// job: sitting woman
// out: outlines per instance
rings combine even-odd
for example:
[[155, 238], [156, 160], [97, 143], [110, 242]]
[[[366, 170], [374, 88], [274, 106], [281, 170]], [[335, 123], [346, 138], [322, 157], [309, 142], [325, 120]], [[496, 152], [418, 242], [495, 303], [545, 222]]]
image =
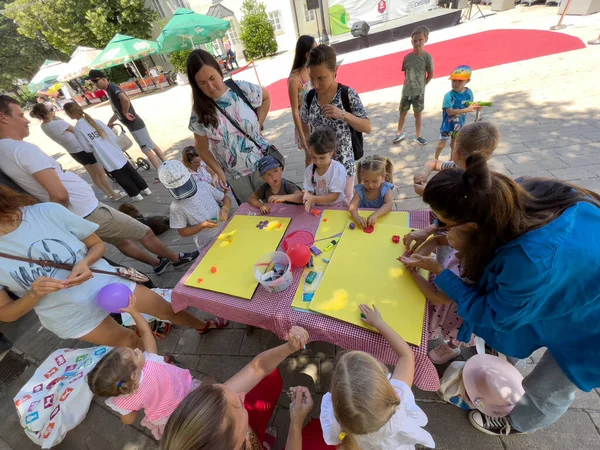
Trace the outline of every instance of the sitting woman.
[[196, 182], [201, 181], [210, 184], [214, 186], [218, 186], [218, 180], [216, 175], [206, 164], [198, 154], [194, 146], [187, 146], [183, 149], [182, 156], [182, 161], [185, 166], [192, 174]]
[[[209, 322], [198, 319], [188, 312], [174, 313], [169, 303], [156, 293], [141, 285], [116, 275], [93, 273], [91, 269], [116, 272], [102, 257], [107, 249], [95, 232], [98, 226], [77, 216], [59, 204], [53, 203], [38, 203], [29, 195], [17, 193], [0, 185], [0, 287], [0, 322], [14, 322], [34, 309], [42, 325], [62, 339], [80, 339], [96, 345], [117, 346], [144, 349], [143, 343], [132, 330], [121, 326], [104, 310], [97, 304], [96, 297], [101, 288], [112, 283], [122, 283], [136, 295], [138, 309], [142, 312], [178, 325], [203, 330]], [[44, 266], [35, 262], [45, 260], [72, 266], [70, 270]], [[15, 301], [11, 300], [6, 289], [20, 298]]]

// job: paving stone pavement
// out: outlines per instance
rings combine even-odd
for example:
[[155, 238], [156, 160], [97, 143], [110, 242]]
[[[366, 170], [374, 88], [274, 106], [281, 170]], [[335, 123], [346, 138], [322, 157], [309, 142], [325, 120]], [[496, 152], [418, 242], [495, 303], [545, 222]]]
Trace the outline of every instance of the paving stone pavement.
[[[503, 139], [491, 162], [494, 169], [513, 177], [531, 175], [561, 178], [600, 193], [600, 92], [597, 85], [597, 64], [600, 48], [590, 48], [476, 71], [470, 86], [478, 99], [493, 101], [495, 106], [483, 110], [483, 119], [494, 122], [500, 129]], [[473, 429], [462, 411], [441, 401], [436, 394], [414, 390], [418, 403], [429, 417], [428, 429], [433, 435], [439, 449], [463, 450], [588, 449], [600, 448], [600, 390], [579, 394], [567, 414], [553, 426], [535, 433], [504, 438], [486, 436]], [[440, 122], [439, 102], [449, 87], [448, 80], [434, 79], [427, 88], [424, 135], [430, 144], [422, 147], [410, 141], [397, 145], [390, 144], [396, 130], [399, 87], [360, 94], [372, 118], [374, 133], [365, 137], [366, 154], [378, 153], [393, 160], [395, 169], [395, 208], [421, 209], [426, 207], [412, 189], [412, 176], [433, 155]], [[274, 335], [262, 329], [248, 330], [243, 324], [232, 323], [224, 330], [201, 336], [193, 331], [175, 327], [166, 339], [159, 341], [159, 353], [170, 352], [196, 374], [209, 373], [220, 381], [227, 380], [258, 353], [281, 343]], [[14, 351], [25, 354], [31, 365], [0, 399], [0, 450], [25, 450], [39, 448], [29, 441], [18, 422], [11, 400], [42, 360], [56, 348], [86, 345], [74, 340], [61, 340], [41, 327], [32, 312], [14, 324], [0, 324], [0, 329], [14, 344]], [[133, 426], [124, 426], [100, 399], [95, 399], [86, 418], [56, 449], [120, 450], [157, 449], [157, 444], [138, 422]], [[146, 111], [144, 118], [154, 138], [167, 152], [169, 158], [177, 158], [184, 146], [193, 143], [187, 124], [189, 93], [186, 87], [177, 87], [133, 100], [138, 111]], [[342, 350], [325, 342], [316, 342], [286, 360], [280, 367], [285, 381], [284, 389], [299, 384], [307, 385], [314, 394], [316, 406], [310, 417], [317, 417], [321, 398], [328, 388], [336, 355]], [[516, 9], [445, 31], [444, 38], [494, 27], [514, 28], [526, 27], [546, 29], [556, 22], [556, 12], [543, 7]], [[289, 110], [271, 112], [265, 127], [267, 136], [286, 156], [286, 178], [301, 183], [304, 167], [304, 155], [294, 147], [292, 118]], [[145, 214], [167, 214], [171, 198], [161, 185], [152, 184], [155, 171], [142, 172], [154, 194], [136, 206]], [[38, 144], [67, 168], [86, 176], [61, 150], [51, 144], [34, 124], [30, 141]], [[283, 448], [289, 420], [289, 401], [283, 392], [272, 421], [279, 431], [277, 449]], [[171, 230], [160, 237], [174, 250], [187, 251], [194, 249], [193, 242]], [[185, 271], [170, 268], [161, 277], [149, 274], [159, 287], [174, 287]], [[586, 40], [598, 36], [598, 26], [577, 25], [564, 31]], [[148, 266], [126, 258], [111, 247], [106, 255], [117, 262], [133, 266], [148, 274]], [[103, 105], [89, 110], [93, 116], [105, 120], [111, 115], [110, 109]], [[529, 373], [542, 355], [542, 349], [527, 360], [522, 372]], [[414, 123], [409, 115], [407, 130], [409, 135], [414, 131]], [[568, 15], [566, 22], [573, 23], [576, 19]], [[194, 311], [200, 317], [210, 317], [201, 312]], [[131, 155], [140, 156], [138, 150], [132, 150]], [[447, 149], [442, 158], [449, 158]]]

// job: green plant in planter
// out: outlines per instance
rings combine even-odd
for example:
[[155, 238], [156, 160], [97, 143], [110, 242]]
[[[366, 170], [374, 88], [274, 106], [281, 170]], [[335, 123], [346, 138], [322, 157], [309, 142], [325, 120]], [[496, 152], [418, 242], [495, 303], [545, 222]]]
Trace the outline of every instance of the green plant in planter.
[[169, 55], [169, 60], [174, 67], [174, 71], [185, 74], [187, 70], [187, 61], [188, 57], [192, 50], [184, 50], [182, 51], [178, 51], [174, 52]]

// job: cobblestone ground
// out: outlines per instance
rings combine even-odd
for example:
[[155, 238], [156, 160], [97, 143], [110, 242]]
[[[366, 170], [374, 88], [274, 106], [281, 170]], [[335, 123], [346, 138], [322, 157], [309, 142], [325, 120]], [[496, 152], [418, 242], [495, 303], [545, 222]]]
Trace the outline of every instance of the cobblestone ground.
[[[493, 101], [495, 106], [484, 110], [483, 118], [494, 123], [501, 129], [502, 141], [492, 160], [493, 168], [510, 176], [533, 175], [560, 178], [600, 192], [600, 91], [598, 81], [599, 46], [476, 71], [470, 85], [478, 99]], [[416, 391], [418, 402], [430, 418], [428, 428], [440, 449], [506, 450], [533, 449], [551, 450], [600, 448], [600, 391], [581, 393], [564, 417], [548, 429], [531, 434], [499, 438], [483, 435], [472, 428], [463, 412], [439, 400], [435, 394]], [[409, 141], [396, 146], [390, 144], [396, 130], [400, 86], [360, 95], [373, 120], [374, 132], [365, 138], [367, 154], [376, 153], [392, 159], [395, 166], [395, 203], [397, 208], [421, 209], [426, 207], [414, 193], [411, 184], [414, 172], [433, 156], [440, 123], [439, 102], [450, 87], [446, 79], [434, 79], [428, 87], [423, 136], [430, 142], [424, 148]], [[234, 323], [224, 330], [200, 336], [195, 331], [176, 328], [159, 345], [160, 352], [170, 352], [196, 374], [209, 373], [221, 381], [227, 379], [260, 352], [280, 343], [275, 336], [263, 330], [248, 331], [244, 325]], [[14, 351], [24, 355], [32, 364], [0, 399], [0, 450], [24, 450], [38, 448], [26, 438], [15, 414], [12, 398], [47, 355], [57, 348], [84, 345], [75, 341], [62, 341], [42, 328], [34, 314], [29, 314], [16, 323], [0, 325], [0, 329], [14, 344]], [[192, 143], [191, 133], [187, 129], [190, 100], [188, 87], [177, 87], [135, 99], [134, 104], [146, 122], [154, 139], [174, 159], [184, 146]], [[56, 449], [120, 450], [154, 449], [158, 446], [140, 425], [124, 426], [99, 400], [95, 400], [86, 419]], [[328, 343], [314, 342], [306, 350], [287, 359], [281, 367], [286, 387], [299, 384], [308, 385], [314, 394], [316, 405], [311, 417], [316, 417], [322, 395], [327, 391], [338, 348]], [[432, 34], [430, 43], [492, 28], [529, 28], [546, 29], [557, 22], [556, 8], [539, 7], [519, 8]], [[304, 156], [293, 145], [293, 123], [289, 109], [271, 113], [265, 127], [267, 136], [286, 154], [286, 177], [298, 183], [302, 178]], [[564, 23], [575, 24], [564, 31], [585, 41], [596, 38], [600, 31], [597, 19], [567, 16]], [[151, 198], [135, 205], [144, 213], [167, 214], [171, 197], [161, 186], [154, 184]], [[29, 141], [36, 143], [67, 168], [81, 172], [65, 153], [49, 141], [34, 124]], [[280, 432], [277, 448], [283, 448], [289, 414], [287, 397], [282, 394], [273, 422]], [[409, 43], [404, 41], [348, 55], [346, 61], [364, 59], [408, 47]], [[186, 251], [194, 248], [193, 242], [169, 230], [160, 238], [175, 250]], [[287, 62], [291, 56], [283, 55], [278, 59], [259, 63], [259, 71], [269, 83], [278, 79], [272, 72], [272, 68]], [[170, 269], [160, 277], [151, 276], [159, 287], [173, 287], [184, 273]], [[147, 272], [149, 267], [128, 259], [110, 247], [107, 257]], [[107, 120], [111, 113], [106, 104], [87, 110], [96, 118]], [[527, 359], [522, 372], [530, 372], [544, 350]], [[150, 184], [155, 176], [154, 170], [142, 173]], [[410, 118], [406, 127], [409, 135], [415, 127]], [[131, 150], [133, 156], [140, 156], [137, 150]]]

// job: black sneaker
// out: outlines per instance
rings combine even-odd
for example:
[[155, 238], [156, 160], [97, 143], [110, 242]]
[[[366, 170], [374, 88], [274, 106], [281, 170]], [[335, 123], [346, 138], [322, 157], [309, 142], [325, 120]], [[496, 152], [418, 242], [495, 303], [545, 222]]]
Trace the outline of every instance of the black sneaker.
[[163, 257], [159, 257], [159, 264], [153, 268], [155, 274], [160, 275], [164, 273], [168, 266], [172, 262], [167, 258]]
[[173, 263], [172, 262], [174, 269], [178, 269], [193, 262], [199, 255], [199, 251], [193, 251], [195, 252], [181, 253], [180, 252], [180, 257], [178, 261]]
[[421, 145], [426, 145], [427, 143], [427, 142], [424, 138], [420, 137], [416, 138], [415, 137], [415, 142], [416, 142]]
[[507, 417], [491, 417], [477, 410], [474, 410], [468, 413], [469, 420], [474, 427], [485, 434], [496, 436], [504, 436], [512, 434], [519, 434], [521, 432], [513, 428], [509, 418]]

